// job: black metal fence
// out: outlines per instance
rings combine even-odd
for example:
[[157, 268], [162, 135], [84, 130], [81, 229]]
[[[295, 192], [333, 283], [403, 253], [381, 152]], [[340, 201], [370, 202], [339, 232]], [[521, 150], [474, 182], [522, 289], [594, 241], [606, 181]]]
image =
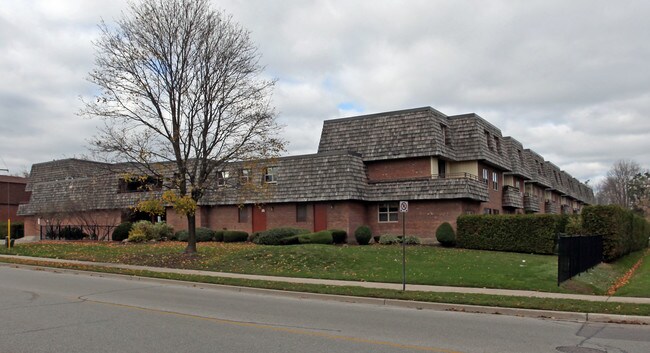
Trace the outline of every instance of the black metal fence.
[[116, 226], [110, 225], [40, 225], [40, 239], [63, 240], [82, 240], [86, 239], [89, 240], [110, 241], [112, 233]]
[[558, 286], [563, 282], [571, 278], [576, 275], [586, 271], [600, 263], [603, 257], [603, 241], [601, 236], [560, 236], [558, 240]]

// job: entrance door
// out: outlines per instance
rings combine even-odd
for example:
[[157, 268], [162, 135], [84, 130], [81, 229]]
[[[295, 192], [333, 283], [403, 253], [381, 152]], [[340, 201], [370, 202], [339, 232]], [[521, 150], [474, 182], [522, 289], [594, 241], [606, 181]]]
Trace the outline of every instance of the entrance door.
[[266, 230], [267, 221], [266, 216], [265, 208], [253, 205], [252, 208], [252, 229], [253, 233], [262, 231]]
[[314, 231], [316, 232], [327, 229], [327, 210], [328, 204], [323, 204], [318, 203], [314, 205]]

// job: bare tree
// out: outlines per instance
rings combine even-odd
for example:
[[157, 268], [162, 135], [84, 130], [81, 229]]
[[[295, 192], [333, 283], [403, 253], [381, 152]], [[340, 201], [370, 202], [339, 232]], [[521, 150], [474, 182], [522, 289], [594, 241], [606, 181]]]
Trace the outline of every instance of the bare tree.
[[598, 186], [598, 197], [599, 203], [619, 205], [626, 208], [632, 208], [632, 198], [630, 194], [630, 188], [632, 184], [632, 181], [637, 174], [641, 173], [641, 168], [639, 164], [633, 161], [627, 160], [618, 160], [608, 172], [606, 177]]
[[[83, 115], [104, 119], [105, 124], [93, 142], [94, 148], [108, 159], [134, 162], [149, 174], [165, 180], [178, 194], [178, 199], [196, 203], [214, 183], [214, 175], [224, 164], [234, 161], [269, 158], [278, 155], [284, 148], [284, 142], [275, 136], [278, 128], [270, 101], [274, 81], [262, 78], [263, 67], [259, 63], [260, 56], [247, 31], [226, 14], [212, 9], [208, 0], [144, 0], [138, 4], [130, 3], [128, 12], [114, 26], [100, 23], [101, 37], [96, 43], [96, 67], [90, 74], [90, 80], [102, 89], [95, 100], [86, 103]], [[185, 202], [180, 202], [186, 207], [179, 207], [187, 217], [189, 233], [187, 253], [196, 253], [194, 210]]]

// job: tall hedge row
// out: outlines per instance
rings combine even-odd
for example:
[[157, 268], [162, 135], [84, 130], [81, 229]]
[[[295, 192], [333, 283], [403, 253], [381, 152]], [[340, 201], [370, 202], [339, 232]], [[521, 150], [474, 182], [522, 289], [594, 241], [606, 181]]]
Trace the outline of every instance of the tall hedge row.
[[603, 235], [603, 257], [606, 262], [610, 262], [634, 251], [643, 249], [648, 246], [648, 239], [650, 235], [650, 226], [647, 221], [640, 216], [635, 214], [631, 211], [615, 205], [609, 205], [605, 206], [589, 206], [584, 208], [582, 212], [583, 226], [584, 231], [588, 234]]
[[567, 216], [559, 215], [501, 215], [497, 216], [491, 215], [462, 215], [457, 220], [457, 246], [464, 248], [542, 254], [554, 254], [557, 234], [563, 232], [567, 222]]

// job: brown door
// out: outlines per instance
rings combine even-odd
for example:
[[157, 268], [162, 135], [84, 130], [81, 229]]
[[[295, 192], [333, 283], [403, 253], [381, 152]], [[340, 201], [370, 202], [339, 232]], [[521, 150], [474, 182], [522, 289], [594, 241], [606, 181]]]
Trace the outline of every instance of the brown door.
[[314, 204], [314, 231], [316, 232], [327, 229], [327, 204]]
[[252, 229], [253, 233], [262, 231], [266, 230], [266, 215], [265, 208], [253, 205], [252, 210]]

